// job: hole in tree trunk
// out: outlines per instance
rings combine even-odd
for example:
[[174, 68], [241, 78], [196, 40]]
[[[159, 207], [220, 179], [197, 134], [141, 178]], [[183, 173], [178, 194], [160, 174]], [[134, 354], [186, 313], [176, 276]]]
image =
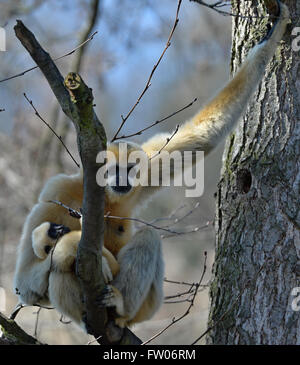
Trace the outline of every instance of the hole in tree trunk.
[[242, 169], [237, 172], [237, 180], [236, 178], [237, 185], [237, 189], [239, 193], [244, 193], [244, 194], [248, 193], [251, 187], [252, 181], [252, 177], [250, 171], [246, 169]]

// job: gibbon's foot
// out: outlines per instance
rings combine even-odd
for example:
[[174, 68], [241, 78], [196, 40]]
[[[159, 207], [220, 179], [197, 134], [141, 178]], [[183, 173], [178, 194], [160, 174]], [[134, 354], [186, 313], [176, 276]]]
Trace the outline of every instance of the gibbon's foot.
[[99, 300], [99, 305], [103, 307], [114, 307], [118, 315], [123, 316], [124, 316], [124, 304], [123, 297], [119, 290], [115, 287], [111, 285], [106, 285], [106, 286], [102, 292], [101, 292]]

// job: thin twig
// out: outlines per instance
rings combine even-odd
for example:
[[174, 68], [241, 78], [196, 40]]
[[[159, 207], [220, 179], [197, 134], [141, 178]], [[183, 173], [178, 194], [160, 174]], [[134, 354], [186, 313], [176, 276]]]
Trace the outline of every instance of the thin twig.
[[23, 94], [25, 98], [34, 110], [35, 111], [35, 115], [46, 125], [59, 140], [71, 158], [78, 168], [80, 168], [80, 166], [74, 158], [69, 150], [63, 141], [61, 136], [58, 135], [55, 131], [41, 116], [33, 104], [32, 100], [30, 100], [27, 96], [25, 92], [24, 94]]
[[[85, 9], [85, 11], [89, 11], [90, 13], [88, 20], [87, 25], [82, 34], [80, 37], [81, 43], [82, 41], [81, 46], [78, 53], [78, 57], [75, 58], [75, 61], [72, 69], [73, 69], [74, 72], [79, 73], [81, 69], [81, 67], [83, 60], [83, 55], [84, 55], [87, 42], [84, 41], [92, 31], [94, 28], [98, 20], [99, 8], [101, 1], [99, 0], [93, 0], [89, 2], [90, 4], [90, 9]], [[96, 34], [98, 32], [94, 32], [92, 36]]]
[[[26, 307], [26, 305], [22, 303], [18, 303], [15, 307], [12, 313], [10, 314], [9, 319], [10, 319], [14, 320], [22, 308]], [[16, 289], [16, 294], [18, 294], [18, 292]]]
[[[88, 15], [88, 17], [84, 23], [86, 23], [81, 34], [78, 42], [83, 43], [92, 32], [94, 28], [98, 21], [99, 17], [102, 14], [99, 11], [102, 1], [98, 0], [92, 0], [88, 2], [85, 11]], [[71, 66], [72, 71], [78, 74], [80, 74], [82, 70], [82, 66], [84, 65], [87, 54], [88, 43], [85, 43], [79, 50], [76, 54], [72, 59]], [[71, 123], [69, 123], [68, 118], [65, 116], [62, 122], [62, 126], [60, 132], [62, 139], [65, 140], [70, 132], [71, 127]], [[57, 160], [57, 165], [60, 169], [64, 169], [64, 164], [62, 158], [63, 155], [62, 150], [62, 145], [60, 144], [56, 146]]]
[[[202, 291], [210, 286], [210, 281], [206, 284], [198, 285], [198, 288], [196, 289], [192, 289], [198, 284], [194, 283], [190, 285], [192, 286], [187, 291], [178, 293], [173, 295], [167, 296], [163, 299], [167, 300], [176, 298], [181, 297], [186, 295], [190, 295], [195, 293], [195, 290], [199, 291], [198, 292]], [[173, 302], [169, 302], [165, 301], [164, 303], [175, 303]], [[187, 301], [187, 299], [184, 300]], [[200, 288], [202, 289], [199, 289]]]
[[153, 221], [149, 222], [153, 224], [160, 221], [164, 221], [169, 220], [167, 221], [173, 220], [175, 215], [181, 210], [184, 208], [185, 208], [186, 204], [183, 204], [179, 206], [170, 213], [169, 216], [165, 217], [161, 217], [155, 218]]
[[39, 316], [42, 309], [42, 307], [39, 307], [37, 311], [36, 313], [35, 311], [36, 317], [35, 326], [34, 333], [34, 337], [38, 338], [37, 337], [37, 332], [38, 328]]
[[52, 310], [56, 308], [52, 307], [49, 307], [38, 304], [27, 305], [22, 303], [18, 303], [20, 304], [17, 304], [12, 313], [10, 314], [9, 319], [15, 320], [16, 317], [20, 311], [22, 309], [26, 307], [32, 306], [41, 308], [49, 310]]
[[230, 2], [228, 1], [217, 1], [216, 3], [210, 4], [207, 3], [201, 0], [190, 0], [190, 1], [198, 3], [198, 4], [208, 8], [217, 12], [222, 15], [227, 16], [236, 16], [230, 12], [224, 11], [219, 9], [219, 8], [230, 5]]
[[183, 285], [190, 286], [194, 285], [196, 283], [189, 283], [181, 281], [182, 282], [166, 279], [168, 278], [164, 278], [164, 281], [167, 283], [175, 284], [179, 285]]
[[200, 227], [196, 227], [192, 230], [188, 231], [176, 231], [163, 227], [155, 225], [149, 222], [147, 222], [141, 219], [130, 217], [111, 216], [110, 214], [104, 216], [105, 218], [114, 219], [125, 220], [129, 220], [140, 223], [144, 225], [146, 225], [158, 230], [162, 230], [167, 232], [171, 234], [167, 236], [160, 236], [163, 238], [168, 238], [170, 237], [182, 235], [190, 233], [198, 232], [200, 229], [205, 228], [211, 223], [207, 222], [205, 226]]
[[152, 341], [164, 332], [173, 325], [181, 320], [189, 314], [192, 307], [193, 307], [194, 303], [198, 290], [197, 290], [201, 283], [206, 272], [207, 267], [206, 262], [207, 264], [207, 253], [205, 250], [204, 255], [204, 264], [202, 273], [199, 281], [196, 285], [196, 289], [197, 288], [193, 294], [191, 301], [190, 299], [190, 304], [187, 309], [181, 316], [177, 318], [173, 317], [173, 318], [169, 325], [168, 325], [160, 331], [143, 343], [141, 344], [143, 345], [147, 344]]
[[117, 137], [113, 140], [125, 139], [138, 135], [140, 135], [147, 130], [161, 123], [178, 114], [188, 108], [192, 106], [197, 100], [197, 98], [194, 99], [194, 100], [187, 105], [174, 112], [167, 116], [159, 120], [157, 120], [153, 123], [146, 127], [135, 133], [130, 134], [121, 136], [119, 137]]
[[[165, 299], [164, 304], [170, 304], [186, 302], [191, 302], [191, 298], [190, 300], [191, 295], [194, 295], [195, 292], [199, 293], [210, 287], [212, 280], [210, 280], [205, 284], [198, 285], [197, 283], [193, 283], [189, 290], [175, 294], [176, 295], [171, 295], [164, 298]], [[170, 299], [179, 298], [187, 295], [190, 297], [181, 300], [179, 301], [167, 301]], [[195, 287], [195, 289], [192, 288]]]
[[190, 2], [195, 2], [198, 4], [208, 8], [215, 11], [220, 14], [224, 16], [228, 16], [237, 17], [245, 19], [260, 18], [258, 19], [268, 18], [268, 16], [253, 16], [255, 15], [250, 16], [242, 15], [233, 13], [229, 11], [220, 10], [221, 7], [229, 6], [231, 2], [229, 1], [217, 1], [216, 3], [210, 4], [207, 3], [202, 0], [190, 0]]
[[164, 49], [155, 65], [154, 66], [149, 76], [145, 87], [139, 96], [136, 102], [125, 117], [121, 114], [122, 121], [120, 125], [111, 142], [115, 141], [117, 138], [119, 133], [123, 127], [127, 120], [135, 109], [146, 92], [150, 86], [153, 75], [154, 74], [164, 55], [171, 44], [171, 40], [173, 36], [175, 30], [177, 26], [179, 21], [179, 17], [178, 17], [182, 1], [183, 0], [178, 0], [178, 3], [176, 12], [175, 21], [170, 33]]
[[175, 129], [171, 136], [166, 138], [166, 141], [159, 151], [154, 155], [149, 158], [149, 161], [161, 154], [162, 150], [166, 147], [177, 133], [179, 129], [179, 124], [178, 124]]
[[262, 270], [268, 261], [267, 259], [260, 268], [256, 274], [253, 280], [248, 280], [245, 284], [241, 290], [239, 294], [229, 308], [222, 314], [218, 320], [214, 322], [214, 324], [210, 326], [195, 340], [193, 342], [191, 345], [195, 345], [198, 342], [208, 333], [220, 323], [222, 322], [227, 315], [228, 314], [232, 311], [234, 307], [244, 293], [245, 289], [253, 282], [256, 282], [257, 279]]
[[[78, 45], [78, 46], [67, 53], [52, 60], [55, 61], [56, 61], [73, 54], [75, 52], [80, 48], [86, 44], [87, 42], [91, 41], [98, 32], [99, 31], [96, 31], [86, 40], [82, 43]], [[20, 73], [9, 77], [4, 79], [0, 80], [0, 83], [16, 78], [22, 76], [31, 71], [35, 69], [39, 68], [39, 66], [34, 66]]]
[[98, 341], [102, 336], [98, 336], [98, 337], [88, 342], [86, 345], [91, 345], [93, 343]]
[[[173, 220], [173, 222], [163, 227], [168, 228], [176, 224], [177, 224], [182, 221], [189, 216], [194, 213], [195, 210], [200, 206], [200, 202], [197, 202], [191, 210], [190, 210], [182, 216], [180, 217], [174, 217], [174, 215], [168, 218], [160, 219], [163, 220], [169, 220], [169, 221]], [[153, 223], [152, 221], [151, 223]]]
[[161, 235], [161, 237], [162, 239], [169, 238], [176, 236], [189, 234], [198, 232], [203, 229], [207, 228], [208, 226], [212, 224], [212, 221], [207, 221], [205, 225], [201, 226], [198, 226], [190, 230], [186, 231], [176, 232], [176, 234], [165, 235]]
[[[158, 230], [162, 230], [171, 234], [166, 236], [161, 236], [162, 238], [166, 238], [192, 233], [198, 232], [199, 230], [207, 227], [211, 222], [207, 222], [206, 225], [193, 228], [193, 230], [187, 231], [175, 231], [168, 228], [158, 226], [140, 219], [131, 217], [127, 217], [113, 216], [109, 214], [110, 212], [106, 213], [103, 218], [113, 219], [124, 220], [128, 220], [140, 223], [144, 225], [146, 225]], [[81, 213], [81, 212], [75, 210], [56, 200], [50, 200], [47, 202], [53, 203], [59, 205], [63, 207], [69, 211], [70, 215], [76, 218], [80, 218], [82, 214]]]
[[165, 300], [172, 299], [180, 297], [187, 295], [191, 295], [189, 294], [196, 292], [192, 289], [194, 288], [196, 284], [194, 283], [192, 283], [192, 284], [188, 290], [184, 292], [178, 293], [174, 295], [167, 296], [163, 299]]
[[68, 206], [59, 201], [55, 200], [50, 200], [47, 202], [53, 203], [59, 205], [64, 208], [68, 210], [70, 215], [75, 218], [80, 219], [82, 217], [82, 213], [81, 212], [71, 208]]
[[109, 216], [105, 216], [105, 218], [114, 219], [125, 220], [129, 220], [143, 224], [151, 227], [158, 230], [162, 230], [166, 232], [168, 232], [174, 235], [179, 235], [183, 233], [171, 230], [170, 229], [154, 225], [150, 223], [140, 219], [131, 217], [123, 217], [115, 216], [107, 215]]
[[[109, 212], [103, 216], [105, 217], [103, 218], [114, 219], [125, 220], [129, 220], [144, 224], [145, 225], [146, 225], [159, 230], [163, 230], [170, 233], [175, 234], [180, 234], [181, 232], [172, 231], [172, 230], [157, 226], [137, 218], [130, 217], [126, 217], [112, 216], [108, 213], [111, 213]], [[71, 216], [77, 218], [82, 215], [81, 214], [81, 213], [67, 206], [59, 201], [53, 200], [49, 200], [48, 202], [56, 204], [61, 206], [68, 210]], [[75, 215], [72, 214], [76, 213], [75, 214]]]
[[213, 324], [215, 325], [209, 326], [196, 340], [195, 339], [191, 345], [195, 345], [198, 342], [218, 324], [223, 321], [227, 314], [231, 312], [235, 305], [238, 301], [240, 298], [242, 294], [242, 291], [237, 297], [228, 310], [224, 312], [222, 316], [219, 318], [220, 319]]
[[165, 301], [162, 303], [167, 304], [173, 304], [186, 303], [186, 302], [190, 303], [191, 301], [190, 299], [186, 298], [185, 299], [170, 301]]

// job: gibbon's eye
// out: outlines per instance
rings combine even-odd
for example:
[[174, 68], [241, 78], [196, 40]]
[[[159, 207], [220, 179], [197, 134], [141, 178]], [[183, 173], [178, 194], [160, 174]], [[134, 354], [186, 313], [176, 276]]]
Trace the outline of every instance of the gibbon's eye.
[[114, 191], [118, 193], [124, 194], [129, 192], [132, 188], [132, 186], [129, 181], [128, 176], [128, 175], [130, 171], [134, 166], [134, 164], [131, 165], [131, 164], [126, 167], [120, 167], [118, 164], [116, 167], [116, 173], [115, 182], [113, 186], [111, 186]]
[[52, 246], [48, 245], [46, 246], [45, 246], [44, 250], [46, 254], [50, 254], [49, 253], [51, 250]]
[[123, 232], [125, 231], [123, 226], [121, 224], [118, 228], [118, 231], [122, 233]]
[[59, 225], [54, 223], [50, 223], [50, 227], [48, 231], [48, 236], [53, 239], [56, 239], [65, 234], [70, 232], [70, 229], [67, 227], [63, 225]]

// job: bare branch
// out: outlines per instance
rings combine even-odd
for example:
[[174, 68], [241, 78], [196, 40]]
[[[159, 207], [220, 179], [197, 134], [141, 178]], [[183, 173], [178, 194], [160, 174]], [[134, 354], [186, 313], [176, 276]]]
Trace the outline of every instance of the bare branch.
[[33, 104], [32, 100], [29, 100], [25, 92], [24, 94], [23, 94], [25, 98], [34, 110], [35, 111], [35, 115], [45, 124], [58, 139], [61, 143], [71, 158], [78, 168], [80, 168], [80, 166], [75, 159], [63, 141], [61, 136], [58, 136], [58, 135], [55, 131], [41, 116]]
[[38, 325], [40, 313], [42, 309], [42, 307], [39, 307], [37, 311], [38, 312], [33, 313], [36, 315], [35, 326], [34, 331], [34, 335], [35, 339], [37, 337]]
[[192, 106], [197, 100], [197, 98], [194, 99], [194, 100], [187, 105], [174, 112], [167, 116], [159, 120], [158, 120], [146, 127], [137, 132], [131, 134], [125, 135], [118, 137], [117, 137], [113, 140], [125, 139], [138, 135], [140, 135], [147, 130], [169, 119], [179, 113]]
[[194, 213], [196, 209], [200, 206], [200, 202], [197, 202], [192, 209], [191, 209], [181, 217], [177, 217], [175, 214], [179, 209], [183, 209], [181, 205], [178, 209], [177, 207], [174, 214], [174, 211], [169, 217], [161, 218], [157, 218], [153, 221], [150, 223], [154, 223], [158, 221], [174, 221], [165, 226], [163, 226], [168, 228], [182, 221], [189, 216]]
[[196, 296], [198, 292], [198, 288], [201, 284], [203, 279], [206, 272], [207, 266], [206, 264], [207, 260], [207, 253], [205, 250], [204, 255], [204, 264], [202, 273], [199, 281], [196, 285], [196, 289], [194, 293], [193, 294], [191, 301], [190, 299], [190, 304], [187, 309], [180, 317], [176, 318], [174, 317], [169, 325], [168, 325], [156, 334], [143, 343], [141, 344], [143, 345], [147, 344], [152, 341], [164, 332], [173, 325], [181, 320], [189, 314], [192, 307], [193, 307]]
[[258, 277], [261, 272], [268, 262], [268, 260], [266, 260], [260, 268], [256, 274], [254, 278], [247, 281], [234, 301], [230, 307], [222, 314], [218, 320], [214, 322], [214, 324], [210, 326], [195, 340], [193, 342], [191, 345], [195, 345], [198, 342], [208, 333], [214, 328], [221, 322], [222, 322], [227, 315], [233, 310], [236, 304], [240, 299], [247, 287], [257, 280]]
[[[87, 49], [88, 43], [84, 42], [85, 40], [93, 30], [98, 20], [99, 16], [99, 10], [101, 2], [100, 0], [93, 0], [90, 1], [86, 10], [88, 14], [88, 17], [86, 21], [87, 24], [85, 25], [83, 30], [80, 36], [80, 43], [84, 43], [77, 53], [73, 60], [71, 67], [72, 71], [80, 74], [85, 57], [87, 53], [86, 51]], [[62, 122], [60, 134], [64, 140], [69, 132], [71, 125], [65, 117]], [[63, 166], [62, 151], [61, 145], [58, 145], [56, 154], [57, 158], [56, 162], [59, 169], [63, 169], [64, 165]]]
[[173, 280], [170, 280], [166, 278], [163, 280], [168, 283], [179, 285], [193, 286], [196, 283], [190, 283], [182, 281], [181, 282]]
[[[183, 235], [197, 232], [202, 229], [207, 228], [210, 223], [211, 225], [210, 221], [205, 224], [206, 225], [196, 227], [191, 230], [187, 231], [175, 231], [170, 229], [166, 227], [157, 226], [150, 222], [147, 222], [141, 219], [132, 217], [126, 217], [114, 216], [110, 215], [110, 211], [108, 213], [104, 215], [104, 218], [109, 219], [128, 220], [136, 222], [141, 224], [146, 225], [158, 230], [162, 230], [171, 234], [166, 236], [160, 236], [163, 238], [167, 238], [175, 236]], [[80, 218], [82, 215], [82, 213], [71, 208], [67, 206], [61, 202], [56, 200], [49, 200], [48, 202], [56, 204], [61, 206], [68, 210], [70, 215], [75, 218]]]
[[99, 337], [94, 339], [94, 340], [89, 341], [86, 345], [90, 345], [96, 342], [98, 342], [99, 339], [100, 341], [101, 336], [99, 336]]
[[[245, 19], [250, 18], [248, 19], [257, 18], [266, 18], [269, 16], [249, 16], [232, 13], [233, 12], [221, 10], [220, 8], [224, 7], [229, 6], [231, 5], [231, 1], [227, 0], [218, 1], [212, 4], [209, 4], [202, 0], [190, 0], [190, 2], [195, 2], [198, 4], [208, 8], [215, 11], [221, 15], [225, 16], [229, 16], [242, 18]], [[266, 5], [270, 10], [270, 8], [275, 12], [277, 8], [275, 3], [274, 5], [274, 1], [276, 4], [276, 0], [265, 0]], [[272, 2], [272, 5], [269, 4]], [[278, 10], [277, 13], [278, 15]]]
[[59, 205], [64, 208], [68, 210], [70, 215], [75, 218], [80, 219], [82, 217], [82, 213], [76, 210], [71, 208], [59, 201], [55, 200], [51, 200], [47, 201], [58, 205]]
[[[99, 6], [101, 2], [100, 0], [92, 0], [90, 6], [90, 14], [86, 28], [83, 32], [80, 38], [81, 40], [81, 46], [79, 49], [78, 55], [76, 58], [72, 69], [76, 72], [80, 72], [81, 66], [83, 59], [83, 55], [85, 51], [87, 45], [87, 41], [84, 41], [89, 35], [92, 31], [96, 24], [98, 17]], [[92, 36], [97, 33], [98, 32], [94, 32]]]
[[162, 230], [166, 232], [170, 233], [174, 235], [179, 235], [183, 233], [181, 232], [173, 231], [173, 230], [155, 225], [140, 219], [131, 217], [121, 217], [117, 216], [105, 215], [105, 218], [114, 219], [125, 220], [129, 220], [137, 222], [151, 227], [158, 230]]
[[205, 225], [201, 226], [194, 227], [193, 229], [187, 231], [177, 232], [176, 233], [176, 234], [173, 233], [169, 235], [162, 235], [161, 237], [162, 239], [169, 238], [176, 236], [189, 234], [199, 232], [199, 231], [208, 227], [212, 224], [212, 221], [207, 221]]
[[[80, 44], [78, 46], [67, 53], [63, 55], [53, 59], [53, 61], [57, 61], [66, 57], [73, 54], [87, 43], [91, 41], [98, 32], [96, 30], [90, 37]], [[3, 82], [19, 77], [20, 77], [31, 71], [36, 69], [40, 67], [38, 66], [34, 66], [22, 72], [4, 79], [0, 80], [0, 83]]]
[[43, 305], [37, 304], [27, 305], [22, 303], [18, 303], [20, 304], [17, 304], [12, 313], [10, 314], [9, 319], [14, 320], [17, 316], [18, 314], [23, 308], [31, 306], [45, 309], [50, 310], [56, 309], [53, 307], [48, 307]]
[[[196, 290], [197, 291], [199, 292], [202, 291], [210, 286], [211, 282], [209, 281], [208, 283], [199, 285], [196, 283], [183, 283], [172, 281], [170, 281], [166, 279], [164, 279], [165, 282], [179, 285], [188, 285], [189, 287], [189, 289], [185, 291], [177, 293], [177, 294], [167, 296], [164, 298], [165, 300], [164, 304], [175, 303], [174, 301], [165, 301], [167, 300], [176, 298], [184, 296], [194, 294]], [[190, 301], [190, 299], [186, 299], [183, 301]]]
[[[195, 284], [197, 283], [190, 283], [182, 281], [180, 282], [181, 281], [170, 280], [166, 278], [164, 278], [164, 280], [167, 284], [168, 283], [179, 285], [191, 286], [190, 287], [197, 285]], [[210, 284], [209, 283], [200, 285], [198, 286], [205, 287], [206, 287]]]
[[235, 15], [231, 13], [226, 11], [220, 10], [221, 7], [229, 6], [231, 2], [229, 1], [218, 1], [212, 4], [209, 4], [201, 0], [190, 0], [191, 2], [195, 2], [203, 6], [215, 11], [220, 14], [226, 16], [235, 16]]
[[3, 334], [1, 338], [2, 339], [7, 339], [10, 344], [35, 345], [42, 344], [38, 341], [33, 337], [29, 335], [22, 329], [17, 324], [14, 320], [8, 318], [0, 312], [0, 325], [2, 329]]
[[175, 129], [171, 136], [166, 138], [166, 142], [165, 143], [157, 153], [150, 157], [149, 161], [158, 156], [161, 152], [169, 143], [177, 133], [179, 129], [179, 124], [178, 124]]
[[119, 133], [123, 127], [127, 120], [135, 109], [144, 95], [148, 89], [150, 87], [152, 78], [154, 74], [164, 55], [171, 44], [171, 40], [173, 36], [175, 30], [178, 24], [179, 20], [179, 13], [182, 1], [183, 0], [178, 0], [178, 3], [176, 12], [175, 21], [170, 33], [164, 49], [155, 65], [154, 66], [149, 76], [145, 87], [139, 96], [136, 102], [125, 117], [121, 114], [122, 122], [117, 131], [111, 141], [112, 142], [116, 140], [118, 136]]
[[95, 178], [99, 165], [96, 161], [96, 157], [99, 152], [106, 149], [106, 136], [104, 128], [95, 113], [93, 107], [93, 97], [92, 90], [87, 86], [79, 75], [75, 73], [69, 73], [64, 80], [50, 56], [40, 45], [33, 34], [20, 20], [14, 28], [16, 35], [43, 73], [56, 97], [64, 112], [72, 121], [76, 129], [78, 146], [83, 168], [83, 216], [82, 233], [77, 252], [76, 263], [76, 273], [82, 287], [86, 312], [85, 321], [89, 332], [95, 337], [103, 336], [100, 341], [104, 344], [119, 343], [136, 344], [141, 342], [128, 328], [115, 330], [113, 320], [107, 321], [107, 311], [96, 304], [99, 294], [104, 287], [104, 280], [102, 274], [102, 254], [104, 223], [104, 188], [98, 185]]

